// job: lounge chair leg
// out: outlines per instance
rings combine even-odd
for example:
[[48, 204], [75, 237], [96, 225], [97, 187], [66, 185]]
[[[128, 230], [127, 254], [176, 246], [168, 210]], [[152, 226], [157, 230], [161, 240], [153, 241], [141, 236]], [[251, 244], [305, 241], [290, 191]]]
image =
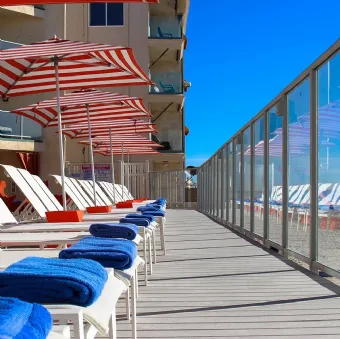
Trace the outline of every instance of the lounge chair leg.
[[116, 311], [115, 309], [112, 313], [109, 324], [109, 339], [117, 339], [117, 334], [116, 317]]
[[156, 243], [156, 228], [153, 232], [152, 236], [153, 244], [153, 261], [155, 265], [157, 261]]
[[148, 253], [149, 259], [148, 257], [149, 265], [149, 272], [151, 276], [153, 271], [152, 262], [152, 244], [151, 246], [152, 240], [151, 238], [152, 234], [151, 237], [149, 234], [148, 241]]
[[126, 310], [127, 320], [130, 320], [131, 318], [130, 301], [130, 288], [128, 288], [125, 294], [126, 302]]
[[137, 339], [137, 319], [136, 300], [136, 280], [136, 276], [133, 276], [131, 280], [131, 299], [132, 317], [132, 339]]
[[145, 262], [144, 267], [144, 276], [145, 286], [148, 286], [148, 277], [147, 258], [146, 241], [146, 232], [144, 232], [143, 249], [143, 258]]
[[135, 281], [136, 295], [137, 300], [139, 296], [139, 290], [138, 275], [138, 269], [137, 267], [135, 274]]
[[161, 248], [162, 250], [164, 255], [166, 254], [165, 241], [165, 234], [164, 229], [165, 227], [163, 219], [162, 220], [160, 224], [160, 232]]

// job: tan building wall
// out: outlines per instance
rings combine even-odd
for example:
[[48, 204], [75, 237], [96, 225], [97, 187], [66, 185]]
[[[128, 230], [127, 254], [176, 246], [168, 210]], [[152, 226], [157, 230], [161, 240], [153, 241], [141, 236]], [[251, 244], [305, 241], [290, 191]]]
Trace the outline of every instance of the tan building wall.
[[[95, 42], [113, 45], [131, 47], [139, 64], [148, 73], [150, 54], [148, 43], [149, 21], [149, 6], [138, 4], [124, 4], [124, 26], [118, 27], [114, 26], [104, 27], [88, 27], [88, 4], [72, 4], [66, 6], [66, 38], [72, 40]], [[64, 37], [64, 5], [46, 5], [44, 10], [35, 10], [38, 15], [34, 16], [0, 9], [0, 39], [26, 44], [47, 39], [54, 36]], [[43, 151], [41, 155], [41, 175], [44, 180], [48, 179], [48, 174], [60, 174], [58, 138], [55, 128], [48, 128], [43, 131]], [[182, 118], [179, 112], [168, 112], [157, 121], [161, 141], [162, 140], [179, 138], [172, 143], [173, 149], [181, 149], [182, 141]], [[184, 164], [183, 155], [169, 154], [164, 154], [160, 157], [138, 156], [131, 156], [130, 159], [133, 163], [150, 159], [150, 169], [157, 170], [165, 164], [173, 162], [174, 168], [183, 168]], [[55, 96], [54, 92], [41, 95], [32, 95], [15, 98], [11, 98], [8, 102], [0, 102], [0, 110], [10, 110], [34, 103], [41, 100]], [[77, 163], [89, 161], [87, 148], [83, 151], [84, 146], [78, 144], [79, 139], [75, 140], [66, 139], [66, 161]], [[148, 108], [150, 98], [148, 86], [133, 86], [102, 89], [143, 98]], [[160, 62], [153, 68], [151, 72], [182, 72], [182, 63], [174, 59]], [[96, 154], [95, 160], [100, 163], [109, 163], [111, 159]], [[173, 9], [168, 11], [162, 14], [173, 15]], [[121, 158], [115, 157], [117, 161]]]

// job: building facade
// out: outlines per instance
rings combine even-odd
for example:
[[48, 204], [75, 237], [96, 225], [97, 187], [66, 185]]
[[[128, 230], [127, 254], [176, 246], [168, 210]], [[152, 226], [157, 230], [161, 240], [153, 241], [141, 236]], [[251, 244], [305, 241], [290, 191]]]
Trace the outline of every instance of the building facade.
[[[70, 40], [103, 43], [115, 46], [131, 47], [139, 64], [155, 83], [156, 86], [140, 86], [105, 88], [103, 90], [141, 97], [152, 113], [152, 120], [156, 125], [159, 133], [149, 137], [164, 144], [161, 156], [144, 156], [130, 155], [130, 162], [144, 162], [149, 159], [150, 170], [159, 170], [182, 169], [185, 165], [185, 141], [184, 106], [185, 92], [190, 85], [184, 78], [184, 53], [187, 43], [185, 35], [189, 8], [189, 0], [161, 0], [160, 4], [154, 5], [117, 3], [113, 4], [98, 3], [94, 4], [79, 4], [0, 7], [0, 49], [5, 49], [48, 39], [56, 35]], [[30, 153], [35, 158], [40, 175], [46, 180], [48, 174], [59, 173], [58, 155], [59, 151], [56, 130], [52, 128], [43, 129], [36, 123], [26, 118], [7, 113], [11, 110], [28, 105], [44, 99], [52, 97], [56, 94], [52, 92], [41, 95], [33, 95], [11, 98], [7, 101], [0, 101], [0, 163], [21, 167], [22, 153]], [[65, 139], [66, 149], [66, 160], [69, 165], [89, 162], [88, 149], [73, 140]], [[109, 159], [95, 154], [95, 163], [109, 163]]]

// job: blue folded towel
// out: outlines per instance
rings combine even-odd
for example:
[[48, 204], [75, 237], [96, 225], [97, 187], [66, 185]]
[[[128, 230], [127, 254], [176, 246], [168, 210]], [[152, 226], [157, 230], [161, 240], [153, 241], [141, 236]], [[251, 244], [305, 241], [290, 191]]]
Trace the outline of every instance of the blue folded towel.
[[154, 204], [147, 204], [146, 207], [151, 207], [155, 208], [160, 209], [163, 207], [161, 204], [156, 204], [152, 203]]
[[160, 211], [159, 209], [159, 211], [149, 210], [144, 210], [143, 212], [142, 210], [142, 215], [149, 215], [156, 216], [165, 217], [165, 213], [164, 211]]
[[156, 220], [155, 219], [154, 217], [150, 215], [134, 214], [129, 214], [124, 218], [138, 218], [145, 219], [149, 220], [150, 223]]
[[159, 208], [158, 208], [150, 206], [141, 206], [137, 208], [137, 211], [142, 212], [145, 210], [151, 210], [158, 211], [161, 209]]
[[45, 339], [48, 335], [52, 327], [52, 317], [46, 308], [38, 304], [31, 304], [15, 298], [0, 298], [0, 339]]
[[89, 230], [91, 234], [92, 235], [96, 237], [109, 238], [119, 238], [131, 240], [135, 239], [137, 234], [138, 234], [138, 227], [132, 223], [128, 224], [127, 223], [123, 224], [109, 224], [103, 223], [105, 224], [92, 224], [89, 229]]
[[107, 280], [107, 272], [101, 265], [94, 261], [85, 259], [81, 260], [62, 260], [51, 258], [28, 257], [20, 261], [9, 266], [6, 270], [0, 273], [0, 296], [7, 297], [14, 297], [29, 302], [33, 302], [45, 304], [70, 304], [82, 306], [89, 306], [99, 297]]
[[94, 237], [85, 237], [77, 243], [73, 245], [69, 248], [61, 251], [59, 254], [59, 258], [63, 259], [76, 258], [84, 258], [91, 259], [96, 261], [105, 267], [110, 268], [123, 269], [127, 269], [131, 267], [137, 256], [137, 247], [135, 243], [129, 240], [123, 239], [113, 239]]
[[120, 223], [124, 224], [127, 223], [131, 223], [136, 225], [139, 226], [149, 227], [150, 225], [150, 221], [146, 218], [122, 218], [121, 220], [120, 218]]

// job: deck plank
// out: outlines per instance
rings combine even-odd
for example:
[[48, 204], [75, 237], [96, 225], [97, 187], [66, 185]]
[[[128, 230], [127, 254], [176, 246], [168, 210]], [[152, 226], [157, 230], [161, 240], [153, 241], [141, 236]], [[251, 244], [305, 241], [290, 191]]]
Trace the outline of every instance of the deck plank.
[[[266, 338], [340, 338], [340, 298], [334, 292], [318, 283], [322, 279], [317, 277], [313, 279], [257, 246], [252, 244], [201, 214], [192, 210], [168, 210], [166, 229], [167, 255], [158, 257], [158, 263], [154, 267], [154, 274], [150, 278], [148, 287], [140, 286], [140, 294], [137, 305], [138, 319], [138, 339], [152, 338]], [[118, 320], [118, 338], [131, 338], [130, 325], [126, 320]], [[118, 313], [123, 310], [121, 305]]]

